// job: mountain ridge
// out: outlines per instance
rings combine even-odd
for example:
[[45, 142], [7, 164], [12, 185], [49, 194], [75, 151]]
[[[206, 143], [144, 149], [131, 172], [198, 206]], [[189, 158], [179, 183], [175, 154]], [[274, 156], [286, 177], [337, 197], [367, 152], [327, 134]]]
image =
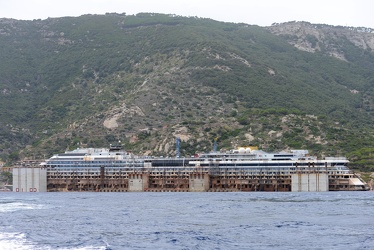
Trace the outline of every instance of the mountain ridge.
[[[218, 137], [220, 148], [227, 148], [254, 143], [264, 149], [308, 148], [319, 154], [354, 154], [355, 150], [371, 148], [373, 116], [373, 74], [370, 69], [374, 62], [372, 46], [361, 47], [348, 39], [336, 35], [341, 27], [333, 28], [332, 38], [327, 39], [330, 30], [323, 29], [317, 32], [319, 38], [324, 34], [325, 39], [313, 39], [311, 29], [314, 25], [293, 23], [305, 32], [290, 34], [290, 23], [279, 24], [264, 28], [258, 26], [218, 22], [210, 19], [190, 18], [170, 15], [142, 13], [131, 17], [124, 14], [92, 15], [30, 21], [18, 21], [0, 20], [0, 42], [3, 48], [0, 56], [3, 62], [0, 66], [1, 113], [1, 153], [4, 159], [13, 160], [26, 157], [43, 157], [59, 151], [84, 145], [104, 147], [111, 142], [120, 140], [127, 149], [142, 153], [157, 155], [174, 155], [174, 137], [182, 137], [182, 153], [186, 155], [211, 149], [214, 138]], [[314, 51], [307, 51], [297, 44], [312, 47]]]

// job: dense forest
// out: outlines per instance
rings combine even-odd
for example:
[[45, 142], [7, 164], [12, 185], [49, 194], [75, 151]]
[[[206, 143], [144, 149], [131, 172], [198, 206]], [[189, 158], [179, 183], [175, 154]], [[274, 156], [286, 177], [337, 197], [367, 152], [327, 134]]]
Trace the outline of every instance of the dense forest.
[[[23, 21], [0, 18], [0, 157], [8, 163], [23, 159], [41, 159], [62, 151], [79, 147], [106, 147], [111, 143], [120, 141], [126, 149], [142, 154], [161, 155], [175, 155], [175, 137], [181, 137], [181, 154], [186, 155], [212, 150], [215, 137], [221, 150], [239, 146], [255, 145], [264, 150], [307, 149], [317, 156], [342, 155], [349, 157], [352, 166], [363, 171], [374, 171], [373, 148], [374, 45], [358, 46], [356, 40], [370, 41], [374, 36], [370, 29], [364, 32], [349, 28], [303, 23], [296, 32], [281, 32], [284, 28], [298, 23], [279, 24], [269, 27], [219, 22], [209, 19], [149, 13], [130, 15], [112, 13], [104, 15], [86, 15], [78, 17], [52, 18], [44, 20]], [[298, 42], [308, 46], [310, 51], [299, 49]]]

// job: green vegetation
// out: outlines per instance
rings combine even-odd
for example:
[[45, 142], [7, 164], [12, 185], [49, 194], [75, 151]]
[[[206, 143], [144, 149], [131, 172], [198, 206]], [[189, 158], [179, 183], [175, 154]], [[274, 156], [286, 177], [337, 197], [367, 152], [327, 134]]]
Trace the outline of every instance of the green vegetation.
[[29, 21], [0, 19], [0, 157], [5, 161], [15, 161], [24, 157], [42, 158], [54, 153], [79, 146], [104, 147], [119, 140], [129, 149], [138, 152], [150, 151], [154, 154], [173, 155], [175, 134], [185, 134], [187, 139], [182, 142], [182, 154], [192, 154], [213, 149], [213, 138], [218, 137], [219, 149], [251, 144], [266, 150], [280, 150], [288, 148], [310, 149], [314, 153], [320, 155], [348, 155], [356, 169], [368, 171], [374, 170], [373, 159], [368, 151], [373, 144], [374, 55], [372, 51], [359, 48], [347, 39], [333, 40], [336, 49], [345, 54], [346, 62], [329, 56], [329, 46], [322, 44], [315, 36], [306, 35], [305, 39], [314, 48], [321, 47], [321, 51], [316, 53], [300, 51], [288, 43], [294, 36], [276, 36], [265, 28], [243, 24], [223, 23], [208, 19], [170, 15], [144, 13], [131, 16], [122, 14], [90, 15]]
[[4, 171], [1, 171], [0, 174], [0, 184], [2, 183], [10, 185], [12, 185], [13, 178], [12, 177], [12, 173]]

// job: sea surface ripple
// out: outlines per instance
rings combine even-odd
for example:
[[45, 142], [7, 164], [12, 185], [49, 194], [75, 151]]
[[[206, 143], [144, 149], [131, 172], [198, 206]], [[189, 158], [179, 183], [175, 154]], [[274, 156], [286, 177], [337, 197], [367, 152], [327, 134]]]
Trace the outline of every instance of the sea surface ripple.
[[25, 250], [78, 249], [82, 250], [147, 249], [358, 249], [374, 249], [374, 192], [335, 192], [313, 193], [265, 193], [261, 192], [239, 193], [8, 193], [0, 193], [0, 250]]

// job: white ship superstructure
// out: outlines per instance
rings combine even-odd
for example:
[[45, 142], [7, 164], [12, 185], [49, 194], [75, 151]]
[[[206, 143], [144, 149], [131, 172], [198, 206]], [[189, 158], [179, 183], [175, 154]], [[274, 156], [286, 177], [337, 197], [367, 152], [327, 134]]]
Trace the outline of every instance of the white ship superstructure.
[[244, 147], [226, 152], [215, 152], [200, 154], [193, 157], [184, 157], [174, 158], [139, 156], [125, 151], [119, 146], [112, 146], [108, 148], [82, 148], [55, 155], [42, 163], [41, 167], [47, 169], [47, 191], [99, 191], [104, 192], [149, 191], [324, 191], [355, 190], [367, 190], [367, 185], [348, 168], [348, 160], [343, 157], [328, 157], [321, 159], [309, 155], [308, 150], [292, 150], [288, 152], [271, 153], [262, 151], [254, 147]]

